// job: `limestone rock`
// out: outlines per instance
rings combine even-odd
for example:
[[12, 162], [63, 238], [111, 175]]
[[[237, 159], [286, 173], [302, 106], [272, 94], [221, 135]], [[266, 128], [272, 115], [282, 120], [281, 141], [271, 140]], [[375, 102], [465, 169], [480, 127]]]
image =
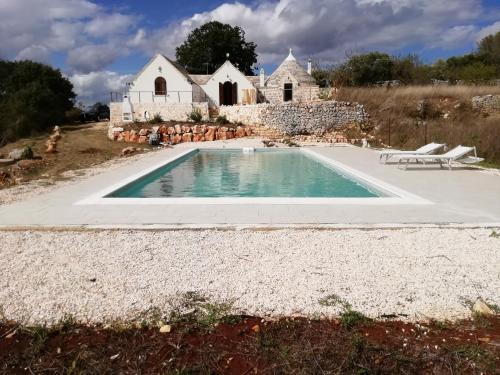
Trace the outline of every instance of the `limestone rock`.
[[124, 156], [125, 156], [135, 153], [137, 149], [134, 147], [128, 147], [124, 148], [121, 152], [121, 155]]
[[56, 153], [57, 151], [57, 143], [54, 141], [50, 139], [46, 142], [46, 147], [47, 147], [45, 151], [47, 153]]
[[182, 142], [182, 136], [179, 134], [175, 134], [170, 136], [170, 140], [172, 144], [177, 144]]
[[216, 136], [216, 130], [217, 128], [213, 126], [209, 126], [206, 133], [205, 134], [205, 140], [208, 141], [214, 141]]
[[160, 333], [170, 333], [171, 331], [171, 326], [167, 324], [164, 324], [163, 326], [162, 324], [159, 330]]
[[205, 141], [205, 138], [203, 134], [193, 134], [193, 136], [192, 141], [195, 142], [201, 142]]
[[8, 153], [8, 159], [19, 160], [23, 158], [23, 149], [15, 149]]
[[478, 298], [474, 304], [472, 308], [473, 312], [480, 315], [486, 316], [490, 316], [494, 315], [494, 311], [480, 298]]
[[41, 164], [43, 162], [39, 159], [25, 159], [17, 162], [17, 166], [21, 169], [24, 170], [28, 170], [33, 168]]
[[200, 134], [205, 132], [202, 130], [202, 126], [200, 125], [194, 125], [192, 128], [192, 133], [195, 134]]
[[235, 138], [239, 138], [247, 136], [246, 135], [246, 133], [244, 128], [240, 126], [239, 125], [236, 129], [235, 136]]

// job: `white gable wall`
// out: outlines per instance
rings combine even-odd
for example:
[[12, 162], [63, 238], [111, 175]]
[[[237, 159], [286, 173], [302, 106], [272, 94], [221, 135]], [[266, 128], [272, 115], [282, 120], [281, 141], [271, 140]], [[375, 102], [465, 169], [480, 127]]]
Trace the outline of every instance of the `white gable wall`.
[[211, 106], [219, 106], [219, 83], [223, 83], [229, 81], [232, 83], [237, 82], [238, 90], [238, 104], [242, 104], [243, 92], [244, 89], [255, 89], [251, 82], [235, 67], [227, 60], [212, 76], [205, 85], [200, 86], [207, 94]]
[[[146, 66], [133, 81], [133, 85], [130, 89], [130, 99], [132, 103], [149, 103], [153, 102], [158, 103], [189, 103], [193, 102], [193, 90], [192, 85], [184, 75], [171, 63], [162, 55], [158, 53]], [[167, 85], [167, 95], [157, 96], [154, 95], [155, 88], [154, 84], [156, 77], [161, 77], [165, 78]], [[161, 67], [161, 73], [159, 70]]]

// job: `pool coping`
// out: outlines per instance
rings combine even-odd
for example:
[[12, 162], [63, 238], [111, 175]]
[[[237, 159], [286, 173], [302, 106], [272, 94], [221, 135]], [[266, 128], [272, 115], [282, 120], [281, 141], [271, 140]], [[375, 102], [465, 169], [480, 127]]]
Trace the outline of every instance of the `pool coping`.
[[[375, 189], [393, 195], [388, 197], [342, 198], [315, 197], [194, 197], [135, 198], [105, 198], [109, 194], [177, 160], [204, 148], [190, 148], [185, 151], [119, 181], [83, 199], [76, 201], [73, 205], [161, 205], [221, 205], [230, 204], [253, 205], [257, 204], [274, 205], [393, 205], [430, 205], [435, 203], [350, 167], [333, 159], [322, 155], [308, 148], [300, 148], [299, 150], [320, 161], [330, 165], [334, 168], [367, 184]], [[243, 151], [244, 148], [234, 147]]]

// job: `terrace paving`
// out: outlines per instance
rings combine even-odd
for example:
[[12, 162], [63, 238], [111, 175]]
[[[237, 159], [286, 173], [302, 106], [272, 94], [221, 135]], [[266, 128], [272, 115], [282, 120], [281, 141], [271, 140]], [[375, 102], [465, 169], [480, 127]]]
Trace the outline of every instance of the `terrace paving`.
[[397, 164], [380, 165], [378, 161], [378, 156], [373, 150], [354, 147], [308, 147], [320, 154], [432, 202], [424, 205], [407, 204], [375, 205], [362, 203], [356, 204], [210, 204], [114, 205], [75, 205], [75, 203], [132, 175], [181, 153], [192, 147], [224, 147], [228, 148], [243, 147], [262, 147], [260, 139], [240, 139], [208, 143], [184, 144], [156, 152], [122, 167], [111, 170], [76, 183], [59, 188], [49, 193], [16, 203], [0, 206], [0, 227], [56, 227], [65, 226], [118, 227], [171, 226], [176, 227], [180, 225], [199, 227], [226, 225], [303, 225], [372, 226], [434, 224], [462, 224], [474, 226], [497, 226], [500, 222], [500, 174], [485, 170], [458, 168], [451, 171], [434, 166], [415, 166], [406, 171], [398, 168]]

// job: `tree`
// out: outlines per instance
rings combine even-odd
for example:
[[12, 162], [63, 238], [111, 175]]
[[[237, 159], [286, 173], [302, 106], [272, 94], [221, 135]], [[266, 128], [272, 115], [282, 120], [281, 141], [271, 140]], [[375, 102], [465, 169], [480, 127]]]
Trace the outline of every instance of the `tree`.
[[377, 52], [372, 52], [367, 54], [354, 56], [350, 58], [346, 65], [346, 68], [350, 76], [350, 84], [357, 86], [362, 86], [371, 84], [382, 81], [392, 80], [392, 70], [393, 62], [391, 58], [388, 54]]
[[334, 71], [334, 66], [326, 66], [322, 67], [318, 61], [312, 61], [312, 70], [311, 75], [315, 80], [317, 85], [321, 87], [327, 87], [331, 86], [332, 82], [332, 75]]
[[246, 42], [244, 30], [237, 26], [234, 27], [228, 24], [223, 24], [217, 21], [213, 21], [205, 24], [194, 30], [188, 35], [187, 39], [183, 44], [176, 48], [176, 56], [177, 62], [186, 67], [189, 73], [196, 74], [211, 74], [223, 64], [227, 59], [227, 53], [229, 53], [229, 60], [241, 71], [247, 75], [254, 75], [253, 66], [257, 61], [256, 48], [256, 44], [252, 42]]
[[46, 65], [29, 61], [18, 61], [14, 62], [0, 61], [0, 112], [2, 116], [0, 120], [0, 145], [20, 137], [29, 135], [34, 132], [39, 132], [55, 125], [61, 124], [65, 118], [65, 112], [72, 108], [75, 96], [72, 84], [62, 76], [61, 72]]
[[500, 32], [495, 33], [497, 34], [487, 36], [480, 41], [478, 47], [477, 55], [481, 58], [484, 63], [489, 64], [495, 65], [500, 69]]

